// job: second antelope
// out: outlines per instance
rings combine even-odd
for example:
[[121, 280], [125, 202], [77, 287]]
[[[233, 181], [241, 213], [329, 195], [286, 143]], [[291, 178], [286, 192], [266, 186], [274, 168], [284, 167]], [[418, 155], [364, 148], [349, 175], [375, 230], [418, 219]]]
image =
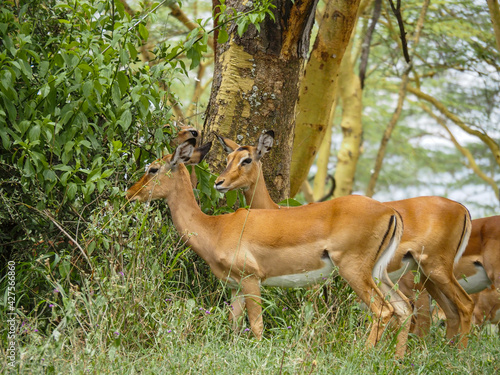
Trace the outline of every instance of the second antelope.
[[183, 163], [195, 163], [202, 158], [208, 146], [195, 150], [194, 140], [188, 140], [177, 147], [174, 153], [151, 164], [143, 177], [127, 190], [127, 199], [145, 202], [155, 199], [166, 199], [171, 211], [172, 220], [177, 230], [197, 254], [207, 262], [213, 273], [231, 289], [233, 298], [231, 316], [235, 329], [246, 308], [251, 328], [257, 339], [262, 337], [263, 328], [260, 285], [287, 287], [300, 287], [317, 283], [331, 274], [336, 265], [340, 274], [373, 312], [373, 324], [367, 343], [371, 347], [378, 342], [387, 326], [394, 327], [397, 333], [396, 356], [400, 357], [404, 355], [409, 327], [410, 304], [402, 293], [394, 289], [385, 269], [397, 248], [402, 234], [402, 224], [398, 215], [393, 209], [366, 197], [350, 196], [314, 205], [301, 207], [294, 210], [254, 210], [240, 209], [233, 213], [216, 216], [208, 216], [201, 211], [196, 201], [191, 187], [187, 170]]
[[[462, 204], [440, 197], [421, 197], [383, 203], [401, 213], [404, 224], [404, 233], [400, 244], [394, 257], [389, 264], [388, 271], [393, 282], [398, 282], [405, 296], [414, 297], [413, 289], [425, 287], [443, 310], [447, 319], [447, 338], [451, 340], [454, 336], [459, 335], [461, 346], [466, 346], [474, 306], [472, 301], [453, 275], [453, 265], [460, 257], [465, 249], [471, 230], [471, 222], [468, 210]], [[227, 138], [216, 135], [227, 153], [227, 168], [223, 171], [215, 182], [215, 188], [222, 193], [239, 188], [243, 189], [247, 204], [252, 208], [265, 209], [281, 208], [271, 198], [267, 189], [262, 171], [261, 159], [273, 145], [274, 131], [267, 131], [260, 136], [256, 146], [241, 146]], [[420, 329], [425, 332], [430, 324], [430, 318], [427, 307], [425, 316], [417, 315], [417, 323], [421, 325]], [[421, 279], [422, 283], [415, 285], [413, 276], [409, 271], [419, 269], [423, 275]], [[416, 303], [428, 302], [423, 298]], [[286, 212], [298, 209], [294, 207]], [[317, 203], [308, 205], [314, 207]]]
[[472, 231], [467, 248], [455, 268], [455, 275], [458, 279], [461, 285], [470, 293], [477, 293], [471, 296], [475, 302], [474, 316], [475, 323], [479, 324], [483, 323], [484, 319], [496, 324], [500, 324], [500, 215], [472, 220]]

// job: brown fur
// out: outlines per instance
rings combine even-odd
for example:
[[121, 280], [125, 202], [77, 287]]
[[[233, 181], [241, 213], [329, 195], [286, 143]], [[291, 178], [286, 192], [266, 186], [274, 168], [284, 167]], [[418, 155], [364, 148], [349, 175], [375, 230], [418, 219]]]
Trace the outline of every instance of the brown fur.
[[[232, 319], [235, 328], [246, 307], [252, 331], [258, 339], [262, 336], [263, 326], [260, 290], [260, 283], [272, 277], [296, 274], [323, 268], [325, 252], [338, 268], [340, 273], [373, 312], [374, 322], [367, 344], [373, 346], [380, 340], [384, 329], [391, 321], [394, 314], [397, 319], [392, 324], [399, 328], [396, 354], [399, 358], [404, 355], [409, 327], [408, 322], [410, 306], [403, 294], [393, 289], [385, 271], [381, 273], [381, 290], [371, 276], [375, 265], [387, 249], [397, 245], [402, 234], [402, 227], [398, 214], [392, 209], [366, 197], [351, 196], [290, 210], [253, 210], [241, 209], [229, 214], [217, 216], [207, 216], [199, 209], [190, 185], [188, 172], [182, 163], [195, 160], [191, 154], [194, 145], [185, 143], [180, 145], [174, 153], [151, 165], [145, 175], [127, 191], [127, 198], [143, 202], [154, 199], [166, 199], [170, 208], [175, 227], [195, 252], [207, 262], [214, 274], [232, 289], [233, 303]], [[390, 301], [386, 300], [382, 289], [390, 295]]]
[[[459, 249], [464, 247], [471, 231], [471, 222], [469, 212], [463, 205], [445, 198], [437, 197], [419, 197], [405, 200], [384, 203], [400, 213], [403, 219], [404, 229], [402, 240], [395, 256], [388, 266], [388, 272], [393, 272], [403, 267], [403, 257], [409, 252], [418, 265], [422, 274], [420, 283], [416, 285], [412, 274], [408, 273], [398, 281], [402, 290], [410, 299], [415, 296], [414, 289], [427, 289], [443, 309], [447, 317], [447, 336], [450, 340], [458, 333], [462, 347], [467, 345], [467, 334], [469, 333], [473, 308], [473, 302], [460, 285], [453, 274], [454, 261]], [[267, 144], [266, 152], [272, 143], [267, 133], [259, 138], [256, 146], [247, 146], [243, 149], [236, 143], [226, 138], [218, 137], [226, 151], [231, 152], [227, 157], [228, 164], [214, 184], [219, 191], [225, 191], [242, 188], [248, 205], [252, 208], [267, 209], [281, 208], [271, 198], [265, 185], [260, 159], [263, 155], [257, 151], [263, 148], [263, 144]], [[422, 308], [417, 319], [418, 333], [423, 334], [428, 331], [430, 324], [430, 313], [424, 292], [419, 301], [414, 301], [417, 307]], [[253, 159], [251, 163], [241, 165], [241, 161], [248, 158]]]

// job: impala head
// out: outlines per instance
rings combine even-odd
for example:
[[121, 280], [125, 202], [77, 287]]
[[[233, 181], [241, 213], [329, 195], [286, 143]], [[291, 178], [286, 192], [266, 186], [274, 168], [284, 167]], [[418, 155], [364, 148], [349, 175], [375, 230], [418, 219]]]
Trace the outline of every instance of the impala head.
[[155, 161], [149, 165], [146, 172], [139, 181], [129, 188], [126, 193], [126, 198], [131, 201], [138, 200], [142, 202], [163, 198], [167, 196], [172, 184], [171, 181], [173, 177], [170, 173], [176, 171], [181, 164], [186, 164], [191, 165], [200, 163], [211, 148], [211, 142], [207, 143], [200, 147], [195, 148], [196, 141], [194, 138], [190, 138], [178, 146], [172, 154], [166, 155], [162, 158]]
[[223, 147], [225, 151], [229, 153], [227, 157], [227, 167], [219, 176], [215, 182], [215, 188], [220, 192], [224, 193], [228, 191], [241, 188], [245, 190], [254, 184], [258, 177], [261, 169], [261, 164], [260, 159], [269, 151], [273, 144], [274, 140], [274, 131], [268, 130], [260, 136], [258, 141], [257, 146], [240, 146], [231, 140], [220, 136], [216, 135]]
[[[179, 125], [181, 126], [174, 126], [177, 130], [176, 138], [172, 139], [172, 146], [177, 146], [186, 141], [189, 139], [195, 139], [198, 145], [200, 133], [198, 130], [191, 126]], [[166, 127], [173, 128], [169, 125], [166, 125]]]

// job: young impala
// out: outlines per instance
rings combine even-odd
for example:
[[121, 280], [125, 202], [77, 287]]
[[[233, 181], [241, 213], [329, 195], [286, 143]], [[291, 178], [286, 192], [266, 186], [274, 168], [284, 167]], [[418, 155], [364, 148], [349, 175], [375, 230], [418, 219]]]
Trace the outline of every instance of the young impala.
[[203, 157], [209, 146], [194, 150], [194, 139], [180, 144], [173, 154], [151, 164], [143, 177], [127, 191], [127, 199], [144, 202], [155, 199], [166, 199], [171, 211], [174, 226], [196, 253], [207, 262], [213, 273], [231, 289], [234, 309], [231, 316], [235, 329], [246, 307], [251, 328], [256, 338], [261, 338], [263, 327], [260, 285], [287, 287], [301, 287], [318, 283], [337, 266], [339, 273], [372, 311], [374, 320], [367, 344], [375, 345], [380, 339], [386, 325], [397, 328], [396, 356], [400, 357], [404, 355], [409, 327], [410, 306], [405, 296], [393, 288], [385, 267], [396, 251], [402, 234], [402, 225], [399, 215], [391, 208], [365, 197], [351, 196], [290, 210], [254, 210], [240, 209], [233, 213], [217, 216], [209, 216], [203, 213], [198, 206], [191, 187], [187, 170], [183, 163], [195, 163]]
[[[471, 231], [471, 222], [468, 210], [459, 203], [441, 197], [421, 197], [384, 203], [388, 207], [393, 208], [401, 214], [404, 224], [404, 231], [402, 240], [394, 257], [389, 264], [388, 271], [393, 282], [399, 281], [400, 288], [409, 298], [414, 295], [413, 289], [422, 287], [422, 285], [415, 285], [413, 276], [408, 274], [401, 278], [407, 271], [419, 269], [423, 275], [421, 279], [425, 287], [442, 308], [447, 318], [447, 338], [450, 339], [459, 333], [461, 346], [466, 346], [473, 308], [473, 302], [453, 275], [453, 264], [461, 255], [465, 249]], [[274, 132], [268, 131], [260, 136], [256, 146], [240, 146], [229, 139], [216, 135], [227, 153], [227, 167], [215, 181], [215, 187], [220, 193], [239, 188], [243, 189], [247, 204], [252, 208], [267, 209], [281, 208], [271, 199], [265, 184], [260, 159], [272, 148]], [[430, 324], [429, 308], [424, 318], [418, 315], [421, 330], [427, 329]], [[420, 302], [428, 302], [424, 299], [419, 299]], [[287, 211], [298, 209], [293, 208]]]

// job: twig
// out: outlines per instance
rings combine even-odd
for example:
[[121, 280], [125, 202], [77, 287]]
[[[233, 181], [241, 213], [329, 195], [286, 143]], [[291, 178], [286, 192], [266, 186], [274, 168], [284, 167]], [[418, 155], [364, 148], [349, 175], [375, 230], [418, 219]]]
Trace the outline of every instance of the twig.
[[407, 63], [410, 64], [411, 60], [409, 55], [407, 42], [406, 37], [406, 32], [404, 28], [404, 24], [401, 13], [401, 0], [397, 0], [397, 6], [395, 7], [393, 0], [389, 0], [390, 5], [393, 12], [397, 20], [400, 32], [400, 36], [402, 44], [403, 54]]
[[375, 0], [374, 8], [371, 23], [364, 38], [362, 45], [362, 52], [360, 60], [359, 76], [360, 80], [361, 88], [362, 90], [364, 87], [364, 83], [370, 50], [371, 42], [375, 28], [381, 13], [382, 0]]

